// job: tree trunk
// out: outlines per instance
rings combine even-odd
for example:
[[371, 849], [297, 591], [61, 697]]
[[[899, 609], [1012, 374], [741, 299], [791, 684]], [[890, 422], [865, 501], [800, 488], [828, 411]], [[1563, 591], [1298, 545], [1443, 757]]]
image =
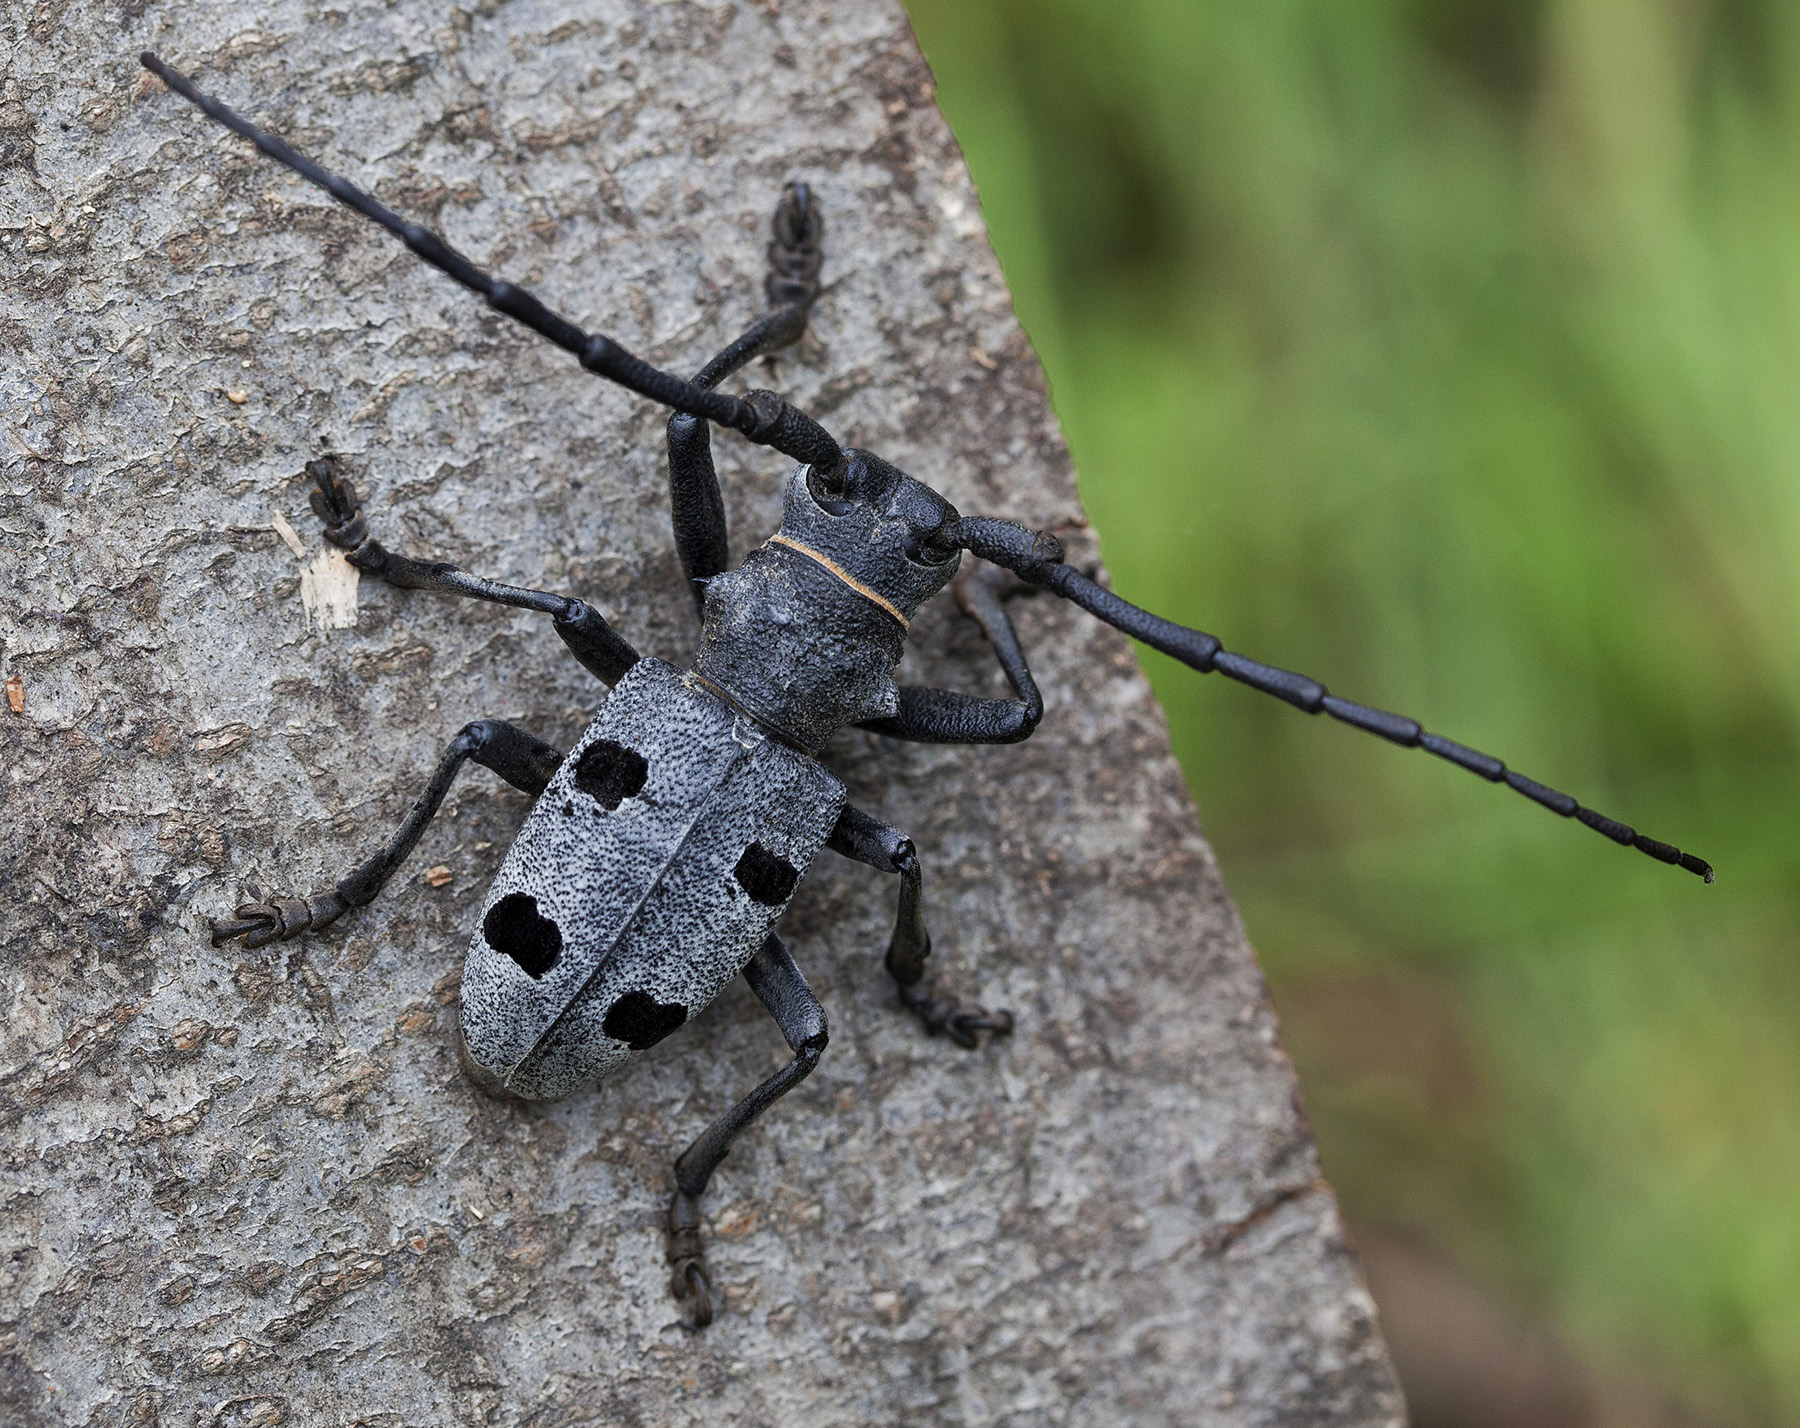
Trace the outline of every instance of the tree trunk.
[[[260, 952], [210, 948], [205, 927], [252, 884], [285, 895], [327, 886], [396, 827], [448, 739], [470, 718], [507, 717], [566, 748], [602, 695], [541, 617], [373, 584], [345, 591], [307, 506], [306, 459], [339, 452], [390, 548], [593, 601], [639, 649], [682, 662], [696, 634], [669, 533], [659, 408], [597, 380], [209, 122], [136, 65], [144, 46], [498, 271], [655, 361], [688, 371], [760, 313], [767, 215], [787, 178], [809, 179], [827, 207], [826, 289], [802, 344], [749, 375], [976, 511], [1067, 532], [1075, 561], [1096, 561], [1065, 449], [900, 4], [783, 0], [721, 6], [612, 0], [264, 4], [252, 29], [240, 5], [21, 1], [0, 23], [10, 53], [0, 103], [4, 436], [4, 1000], [0, 1418], [12, 1424], [545, 1424], [1396, 1423], [1402, 1411], [1367, 1296], [1304, 1122], [1262, 980], [1198, 826], [1160, 714], [1123, 638], [1047, 596], [1013, 602], [1049, 711], [1029, 744], [964, 751], [840, 734], [824, 753], [861, 805], [910, 831], [922, 853], [939, 984], [1018, 1014], [1016, 1035], [964, 1053], [903, 1015], [881, 965], [897, 887], [833, 855], [806, 879], [782, 928], [832, 1020], [821, 1068], [740, 1142], [706, 1198], [719, 1321], [696, 1335], [669, 1294], [660, 1232], [672, 1158], [707, 1121], [787, 1058], [779, 1032], [742, 985], [599, 1089], [544, 1107], [488, 1100], [460, 1075], [452, 1043], [463, 941], [528, 800], [472, 767], [389, 892], [325, 932]], [[902, 678], [1003, 694], [980, 634], [943, 598], [920, 612]], [[772, 531], [789, 462], [722, 432], [715, 440], [738, 554]]]

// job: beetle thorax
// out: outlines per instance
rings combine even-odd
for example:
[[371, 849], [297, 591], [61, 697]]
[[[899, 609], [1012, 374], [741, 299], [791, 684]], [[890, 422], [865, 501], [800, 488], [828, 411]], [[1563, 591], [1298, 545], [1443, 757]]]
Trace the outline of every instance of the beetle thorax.
[[920, 604], [945, 586], [959, 565], [956, 552], [934, 564], [918, 557], [917, 533], [956, 515], [941, 497], [876, 458], [852, 452], [857, 474], [873, 478], [882, 501], [819, 499], [811, 488], [809, 468], [802, 467], [788, 481], [782, 525], [768, 543], [748, 556], [742, 566], [707, 582], [703, 633], [693, 670], [723, 695], [790, 742], [810, 752], [839, 727], [895, 713], [898, 702], [892, 673], [901, 656], [911, 616]]

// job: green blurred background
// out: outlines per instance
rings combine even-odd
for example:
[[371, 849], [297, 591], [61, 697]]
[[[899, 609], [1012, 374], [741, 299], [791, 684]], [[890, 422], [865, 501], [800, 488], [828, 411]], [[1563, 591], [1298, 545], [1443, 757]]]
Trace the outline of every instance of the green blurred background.
[[1761, 0], [908, 0], [1025, 323], [1044, 361], [1118, 591], [1359, 700], [1398, 709], [1716, 864], [1710, 888], [1415, 751], [1407, 753], [1144, 652], [1208, 830], [1269, 974], [1332, 1181], [1359, 1236], [1394, 1228], [1566, 1343], [1598, 1379], [1718, 1423], [1800, 1423], [1800, 438], [1800, 4]]

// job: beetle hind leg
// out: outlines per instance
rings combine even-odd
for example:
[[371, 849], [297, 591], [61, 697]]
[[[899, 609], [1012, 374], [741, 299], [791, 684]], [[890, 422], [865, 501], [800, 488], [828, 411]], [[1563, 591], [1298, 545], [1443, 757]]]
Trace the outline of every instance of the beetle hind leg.
[[765, 1110], [813, 1072], [829, 1038], [825, 1013], [779, 936], [771, 933], [743, 973], [752, 989], [776, 1021], [794, 1055], [791, 1062], [755, 1088], [702, 1133], [674, 1163], [675, 1188], [668, 1213], [665, 1251], [671, 1270], [670, 1291], [677, 1300], [692, 1302], [694, 1329], [705, 1328], [713, 1318], [711, 1287], [707, 1270], [699, 1201], [716, 1169], [737, 1139]]
[[371, 902], [409, 855], [440, 808], [463, 764], [472, 760], [534, 797], [541, 793], [562, 760], [562, 753], [519, 727], [497, 720], [483, 720], [466, 725], [449, 744], [425, 792], [417, 799], [400, 829], [383, 847], [330, 888], [307, 897], [263, 898], [260, 894], [237, 908], [234, 917], [211, 921], [211, 941], [215, 947], [241, 935], [247, 948], [255, 949], [325, 927], [349, 911]]

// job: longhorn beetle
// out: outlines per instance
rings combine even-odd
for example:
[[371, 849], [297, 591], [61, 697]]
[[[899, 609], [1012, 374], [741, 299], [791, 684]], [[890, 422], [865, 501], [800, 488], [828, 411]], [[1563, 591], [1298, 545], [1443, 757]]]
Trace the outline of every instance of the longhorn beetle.
[[[353, 566], [388, 583], [547, 613], [575, 658], [612, 691], [573, 748], [564, 752], [498, 719], [471, 722], [451, 742], [424, 792], [389, 843], [322, 893], [247, 903], [211, 926], [215, 947], [239, 936], [252, 949], [323, 927], [374, 899], [418, 842], [464, 762], [479, 763], [536, 799], [488, 893], [465, 959], [458, 1052], [469, 1077], [492, 1093], [551, 1100], [594, 1083], [683, 1025], [741, 972], [784, 1034], [794, 1058], [706, 1129], [677, 1160], [665, 1239], [674, 1296], [691, 1302], [696, 1328], [713, 1318], [698, 1205], [712, 1174], [743, 1130], [815, 1067], [827, 1043], [826, 1015], [773, 926], [822, 846], [900, 878], [898, 913], [885, 961], [906, 1010], [966, 1048], [1013, 1028], [1011, 1013], [961, 1005], [928, 989], [921, 864], [907, 835], [847, 803], [845, 789], [814, 754], [843, 725], [924, 743], [1005, 744], [1028, 738], [1044, 708], [1004, 605], [1003, 569], [1203, 673], [1214, 672], [1407, 747], [1419, 747], [1654, 857], [1713, 880], [1710, 866], [1401, 716], [1330, 695], [1321, 683], [1223, 649], [1218, 639], [1138, 609], [1064, 562], [1059, 540], [1001, 519], [962, 515], [932, 489], [871, 453], [847, 447], [772, 391], [724, 396], [715, 387], [752, 359], [795, 342], [819, 293], [823, 224], [818, 197], [805, 183], [789, 184], [774, 210], [765, 292], [771, 309], [688, 380], [654, 368], [603, 334], [587, 332], [238, 115], [147, 51], [141, 63], [210, 117], [400, 239], [418, 257], [569, 353], [586, 369], [674, 410], [666, 428], [673, 538], [703, 626], [696, 658], [686, 672], [638, 652], [581, 599], [482, 580], [446, 564], [393, 555], [371, 536], [355, 489], [329, 458], [309, 463], [312, 508]], [[963, 551], [989, 564], [955, 579], [955, 599], [985, 635], [1016, 697], [1004, 701], [893, 683], [913, 612], [956, 578]], [[778, 532], [731, 570], [722, 496], [710, 455], [710, 422], [802, 463], [788, 480]]]

